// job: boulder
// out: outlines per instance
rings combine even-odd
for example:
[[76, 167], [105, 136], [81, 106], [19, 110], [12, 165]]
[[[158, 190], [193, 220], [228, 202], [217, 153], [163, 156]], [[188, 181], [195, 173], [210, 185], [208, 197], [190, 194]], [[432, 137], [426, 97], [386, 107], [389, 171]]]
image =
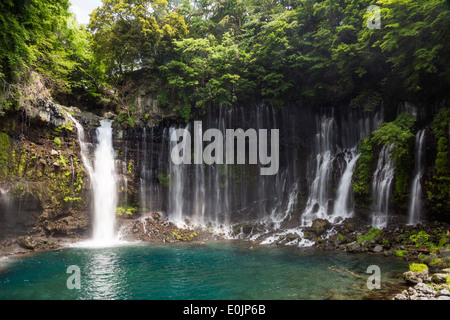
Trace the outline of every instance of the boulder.
[[300, 239], [300, 236], [298, 234], [294, 233], [288, 233], [286, 236], [286, 240], [289, 242]]
[[343, 226], [344, 230], [349, 233], [354, 232], [356, 229], [355, 223], [351, 222], [352, 221], [348, 221], [343, 224]]
[[36, 244], [34, 240], [29, 236], [21, 236], [17, 238], [17, 239], [19, 246], [26, 249], [33, 250], [36, 246]]
[[407, 283], [412, 284], [416, 284], [424, 282], [424, 280], [428, 278], [428, 269], [425, 270], [421, 272], [409, 271], [403, 273], [403, 277]]
[[443, 295], [446, 296], [450, 296], [450, 291], [447, 289], [443, 289], [441, 290], [437, 293], [441, 296]]
[[350, 252], [361, 252], [361, 248], [360, 244], [359, 244], [355, 242], [348, 244], [347, 247], [347, 251]]
[[441, 257], [443, 258], [450, 257], [450, 249], [445, 248], [441, 248], [439, 251]]
[[383, 247], [381, 245], [377, 245], [373, 248], [373, 252], [378, 253], [382, 252], [383, 251]]
[[331, 227], [331, 223], [327, 220], [318, 218], [319, 219], [315, 219], [312, 221], [311, 230], [317, 234], [317, 235], [321, 235], [322, 234]]
[[440, 273], [443, 273], [450, 274], [450, 268], [444, 268], [446, 269], [442, 269], [441, 268]]
[[408, 300], [408, 298], [403, 294], [398, 294], [392, 299], [395, 300]]
[[446, 282], [447, 274], [440, 273], [437, 273], [433, 274], [431, 279], [433, 283], [441, 284]]

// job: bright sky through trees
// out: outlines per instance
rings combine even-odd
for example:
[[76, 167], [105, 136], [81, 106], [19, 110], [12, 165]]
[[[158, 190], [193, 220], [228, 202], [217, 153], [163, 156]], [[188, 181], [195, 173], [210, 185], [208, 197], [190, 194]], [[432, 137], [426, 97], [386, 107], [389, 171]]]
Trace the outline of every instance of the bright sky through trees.
[[102, 1], [100, 0], [70, 0], [71, 6], [71, 10], [76, 16], [76, 20], [80, 23], [86, 25], [89, 23], [89, 14], [96, 8], [102, 5]]

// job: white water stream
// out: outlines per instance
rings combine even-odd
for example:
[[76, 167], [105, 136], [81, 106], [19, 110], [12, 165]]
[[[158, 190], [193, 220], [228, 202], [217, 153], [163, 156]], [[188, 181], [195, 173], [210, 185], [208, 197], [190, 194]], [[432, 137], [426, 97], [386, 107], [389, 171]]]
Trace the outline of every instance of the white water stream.
[[98, 142], [95, 149], [94, 158], [94, 166], [92, 166], [89, 157], [89, 152], [85, 137], [84, 130], [81, 124], [72, 116], [69, 113], [68, 116], [74, 123], [77, 129], [83, 164], [87, 171], [90, 179], [93, 192], [93, 234], [92, 239], [86, 242], [86, 246], [93, 246], [93, 247], [114, 245], [118, 242], [115, 230], [115, 214], [117, 202], [117, 196], [116, 177], [114, 153], [112, 135], [112, 121], [108, 120], [101, 120], [100, 125], [97, 129], [97, 138]]

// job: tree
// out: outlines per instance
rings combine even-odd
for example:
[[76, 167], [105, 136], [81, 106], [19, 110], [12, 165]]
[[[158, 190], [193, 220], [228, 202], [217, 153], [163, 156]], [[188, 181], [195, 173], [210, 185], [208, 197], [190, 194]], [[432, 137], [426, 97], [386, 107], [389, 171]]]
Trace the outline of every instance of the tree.
[[50, 0], [34, 0], [30, 1], [20, 0], [15, 1], [8, 0], [0, 2], [0, 81], [2, 85], [0, 101], [0, 114], [5, 110], [18, 105], [20, 94], [20, 86], [26, 85], [30, 71], [36, 71], [43, 75], [50, 90], [69, 92], [76, 81], [72, 80], [72, 75], [80, 71], [80, 67], [89, 55], [89, 34], [75, 22], [69, 10], [69, 0], [63, 0], [56, 1]]
[[142, 68], [149, 68], [161, 64], [165, 55], [170, 54], [173, 40], [179, 40], [187, 36], [187, 27], [182, 16], [173, 12], [167, 12], [167, 1], [163, 0], [105, 0], [102, 7], [98, 8], [92, 13], [90, 22], [88, 27], [93, 34], [93, 49], [96, 63], [104, 66], [103, 68], [109, 77], [110, 82], [119, 83], [126, 72]]

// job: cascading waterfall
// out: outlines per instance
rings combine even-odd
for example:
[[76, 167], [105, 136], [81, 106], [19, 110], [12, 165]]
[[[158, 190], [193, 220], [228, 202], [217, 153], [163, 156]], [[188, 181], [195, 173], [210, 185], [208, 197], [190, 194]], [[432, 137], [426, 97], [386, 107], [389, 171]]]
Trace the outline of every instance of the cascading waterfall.
[[334, 204], [333, 215], [335, 217], [339, 217], [346, 218], [352, 216], [353, 212], [353, 206], [351, 205], [352, 183], [352, 177], [355, 166], [359, 156], [357, 153], [357, 148], [355, 147], [345, 153], [346, 168], [340, 180], [338, 189], [337, 190], [337, 195], [336, 200]]
[[101, 125], [97, 130], [98, 144], [95, 151], [95, 161], [93, 178], [94, 204], [94, 218], [93, 241], [100, 244], [108, 244], [115, 241], [115, 214], [117, 202], [116, 173], [115, 166], [114, 151], [112, 141], [112, 121], [106, 120], [100, 120]]
[[318, 126], [319, 130], [315, 137], [316, 157], [315, 175], [311, 187], [310, 194], [306, 208], [302, 216], [302, 225], [309, 226], [313, 219], [320, 218], [328, 218], [328, 208], [330, 197], [330, 177], [332, 166], [332, 159], [334, 154], [333, 147], [333, 139], [335, 135], [336, 124], [333, 117], [322, 116], [322, 117]]
[[85, 141], [85, 135], [83, 126], [69, 113], [66, 114], [69, 118], [75, 125], [77, 129], [77, 133], [78, 141], [80, 146], [80, 150], [83, 164], [88, 173], [91, 182], [92, 184], [93, 170], [92, 166], [89, 160], [89, 153], [87, 144]]
[[[183, 126], [175, 124], [159, 129], [156, 140], [141, 137], [137, 152], [141, 157], [135, 162], [140, 164], [140, 204], [150, 210], [160, 210], [166, 213], [169, 220], [180, 226], [192, 225], [213, 227], [217, 232], [228, 234], [236, 232], [235, 225], [262, 224], [273, 230], [278, 229], [301, 233], [298, 227], [310, 225], [315, 218], [324, 218], [333, 223], [339, 223], [353, 214], [352, 175], [359, 156], [357, 149], [359, 141], [381, 126], [383, 118], [382, 110], [375, 112], [352, 111], [343, 113], [338, 109], [326, 109], [319, 117], [309, 108], [301, 109], [295, 106], [278, 108], [258, 104], [251, 108], [240, 106], [229, 107], [225, 106], [210, 110], [201, 120], [202, 126], [196, 126], [193, 122]], [[280, 139], [280, 162], [278, 174], [270, 176], [259, 175], [261, 164], [247, 164], [237, 165], [196, 163], [193, 157], [191, 164], [173, 164], [169, 156], [179, 141], [170, 141], [174, 130], [183, 129], [191, 135], [191, 153], [197, 148], [208, 146], [210, 142], [195, 142], [195, 136], [200, 137], [210, 128], [219, 129], [225, 139], [225, 129], [279, 129]], [[311, 138], [312, 120], [316, 117], [316, 135]], [[145, 192], [141, 189], [150, 187], [155, 191]], [[153, 155], [154, 148], [157, 153]]]
[[[169, 160], [169, 171], [168, 204], [167, 211], [169, 219], [173, 222], [182, 226], [187, 218], [192, 224], [202, 226], [209, 225], [219, 232], [229, 233], [231, 224], [245, 221], [252, 222], [273, 223], [278, 224], [285, 219], [294, 207], [299, 176], [295, 169], [297, 154], [297, 149], [293, 146], [284, 148], [282, 152], [289, 161], [280, 166], [279, 174], [272, 176], [262, 176], [258, 174], [261, 165], [246, 164], [238, 165], [194, 163], [190, 165], [182, 164], [175, 165]], [[195, 142], [195, 135], [201, 139], [204, 132], [209, 128], [218, 129], [225, 136], [226, 129], [271, 129], [279, 127], [279, 123], [283, 121], [287, 124], [291, 121], [286, 110], [276, 110], [263, 105], [255, 107], [259, 112], [249, 114], [244, 107], [222, 107], [217, 110], [218, 114], [209, 117], [203, 123], [203, 127], [189, 124], [186, 128], [175, 125], [170, 127], [168, 137], [177, 129], [185, 129], [190, 132], [191, 138]], [[296, 127], [294, 122], [291, 126], [287, 125], [284, 129], [286, 138], [292, 140], [296, 135], [292, 133]], [[168, 139], [167, 144], [170, 153], [177, 143]], [[197, 147], [208, 146], [209, 142], [197, 144]], [[232, 219], [238, 215], [239, 219]], [[225, 140], [223, 146], [226, 148]]]
[[[311, 170], [314, 174], [312, 181], [307, 204], [301, 219], [303, 226], [309, 226], [315, 218], [327, 219], [332, 223], [338, 223], [353, 215], [352, 194], [352, 177], [355, 166], [359, 156], [357, 152], [359, 141], [381, 126], [383, 119], [383, 114], [382, 110], [372, 113], [367, 113], [362, 115], [352, 112], [341, 118], [338, 124], [334, 115], [323, 115], [320, 119], [317, 119], [317, 133], [315, 137], [315, 147], [316, 153], [314, 169]], [[342, 154], [345, 162], [345, 169], [339, 179], [336, 188], [336, 195], [333, 195], [332, 175], [337, 157]], [[337, 145], [341, 146], [339, 149]]]
[[112, 121], [104, 120], [99, 121], [101, 125], [97, 130], [97, 137], [98, 143], [94, 155], [94, 166], [91, 165], [87, 143], [85, 141], [84, 127], [71, 115], [67, 114], [77, 128], [78, 136], [83, 164], [88, 173], [93, 191], [94, 212], [93, 217], [93, 236], [92, 241], [88, 241], [90, 245], [99, 246], [108, 245], [115, 242], [115, 213], [117, 201], [116, 176], [115, 168], [114, 151], [112, 143]]
[[372, 189], [373, 202], [372, 225], [379, 228], [383, 228], [387, 226], [389, 213], [389, 206], [390, 196], [392, 192], [391, 187], [394, 176], [394, 166], [390, 156], [393, 145], [383, 145], [379, 155], [376, 171], [373, 176]]
[[416, 134], [415, 145], [415, 174], [411, 189], [408, 216], [408, 224], [413, 225], [417, 224], [420, 220], [422, 208], [422, 187], [421, 180], [423, 173], [423, 150], [425, 134], [425, 130], [421, 130]]
[[[189, 165], [185, 164], [174, 164], [169, 158], [170, 168], [170, 182], [169, 189], [170, 187], [169, 198], [169, 209], [168, 216], [170, 220], [178, 225], [183, 225], [184, 221], [183, 214], [186, 210], [184, 207], [184, 188], [188, 181], [189, 181], [188, 174]], [[169, 138], [170, 144], [170, 150], [178, 154], [182, 151], [178, 148], [178, 141], [171, 141]], [[176, 128], [172, 126], [169, 131], [169, 137], [171, 137]], [[187, 133], [189, 128], [189, 125], [184, 132]], [[183, 136], [183, 141], [186, 141], [186, 136]]]

